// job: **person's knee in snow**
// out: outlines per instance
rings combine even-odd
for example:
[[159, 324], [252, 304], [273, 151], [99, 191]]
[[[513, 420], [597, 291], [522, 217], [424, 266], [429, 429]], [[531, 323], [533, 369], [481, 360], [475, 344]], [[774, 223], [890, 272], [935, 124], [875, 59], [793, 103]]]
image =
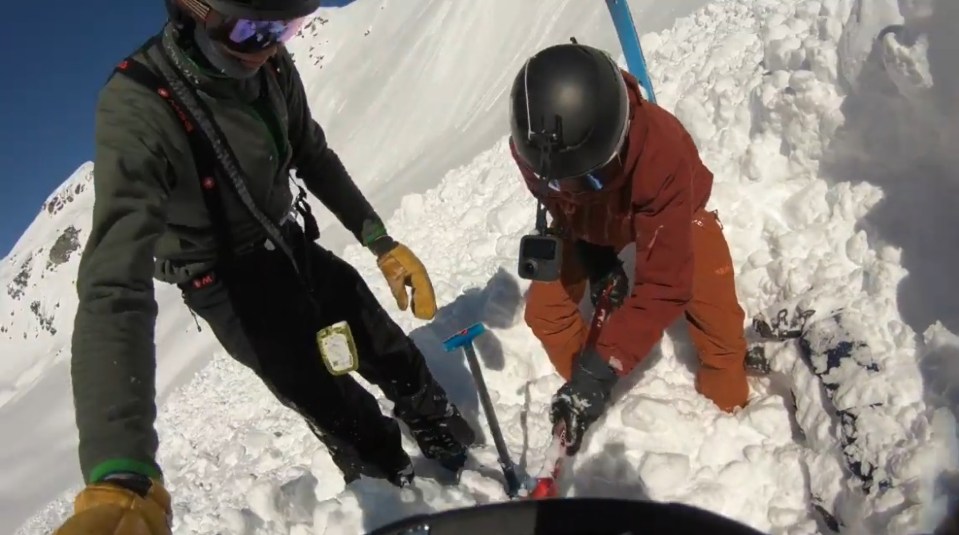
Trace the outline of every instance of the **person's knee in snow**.
[[729, 411], [745, 405], [749, 395], [744, 363], [747, 347], [744, 332], [744, 312], [738, 301], [735, 285], [735, 273], [730, 252], [717, 213], [701, 210], [693, 217], [692, 236], [693, 254], [695, 262], [692, 297], [685, 310], [690, 336], [698, 353], [700, 364], [696, 377], [697, 391], [714, 402], [721, 410]]
[[723, 411], [731, 412], [746, 405], [749, 394], [749, 390], [746, 373], [744, 369], [739, 370], [735, 369], [719, 370], [702, 364], [696, 374], [695, 381], [696, 390], [705, 397], [709, 399]]

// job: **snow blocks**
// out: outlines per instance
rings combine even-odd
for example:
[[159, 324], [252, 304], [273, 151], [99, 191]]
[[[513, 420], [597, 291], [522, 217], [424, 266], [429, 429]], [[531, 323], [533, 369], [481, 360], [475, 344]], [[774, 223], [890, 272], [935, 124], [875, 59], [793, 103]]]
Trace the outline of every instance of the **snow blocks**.
[[834, 407], [839, 423], [840, 443], [846, 464], [852, 475], [860, 480], [863, 490], [867, 492], [875, 485], [882, 491], [891, 486], [887, 477], [876, 469], [880, 466], [878, 453], [856, 444], [862, 434], [857, 425], [858, 418], [883, 405], [880, 400], [871, 401], [861, 397], [843, 396], [850, 384], [867, 384], [872, 375], [880, 372], [879, 366], [875, 361], [867, 344], [852, 337], [845, 326], [843, 313], [836, 313], [811, 324], [799, 339], [801, 354], [816, 376], [820, 378], [826, 397]]
[[[827, 527], [834, 532], [841, 532], [846, 526], [844, 520], [856, 519], [859, 504], [868, 497], [875, 499], [894, 486], [888, 467], [886, 446], [897, 439], [888, 433], [895, 430], [895, 413], [885, 406], [890, 393], [887, 384], [890, 379], [877, 358], [877, 349], [867, 344], [868, 330], [863, 318], [842, 309], [827, 307], [823, 313], [797, 306], [794, 313], [783, 307], [771, 322], [762, 315], [753, 320], [753, 330], [766, 342], [796, 341], [798, 362], [767, 362], [775, 372], [787, 378], [794, 402], [793, 416], [813, 462], [828, 472], [828, 466], [836, 466], [831, 484], [818, 483], [809, 487], [811, 503]], [[803, 386], [803, 375], [813, 377], [820, 391], [814, 392]], [[761, 342], [749, 350], [757, 354], [766, 353]]]

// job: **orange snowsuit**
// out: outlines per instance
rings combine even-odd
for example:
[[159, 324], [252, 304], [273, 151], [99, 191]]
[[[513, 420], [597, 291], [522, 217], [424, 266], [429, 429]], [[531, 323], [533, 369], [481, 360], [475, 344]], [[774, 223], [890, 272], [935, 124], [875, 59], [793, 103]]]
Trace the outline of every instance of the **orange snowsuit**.
[[661, 339], [664, 331], [684, 312], [701, 363], [696, 376], [696, 389], [726, 412], [745, 405], [749, 394], [744, 365], [746, 351], [743, 311], [737, 300], [732, 260], [717, 213], [704, 210], [712, 190], [713, 174], [701, 161], [697, 148], [686, 130], [672, 114], [642, 98], [636, 78], [623, 71], [630, 94], [631, 120], [624, 151], [620, 154], [622, 171], [599, 192], [567, 193], [539, 187], [539, 178], [522, 163], [511, 142], [512, 153], [532, 193], [541, 197], [564, 241], [560, 281], [531, 283], [524, 317], [559, 373], [567, 380], [586, 339], [586, 324], [577, 307], [587, 288], [587, 276], [574, 253], [573, 241], [579, 240], [620, 250], [635, 242], [636, 262], [632, 292], [623, 305], [611, 314], [597, 341], [596, 350], [621, 376], [629, 373]]

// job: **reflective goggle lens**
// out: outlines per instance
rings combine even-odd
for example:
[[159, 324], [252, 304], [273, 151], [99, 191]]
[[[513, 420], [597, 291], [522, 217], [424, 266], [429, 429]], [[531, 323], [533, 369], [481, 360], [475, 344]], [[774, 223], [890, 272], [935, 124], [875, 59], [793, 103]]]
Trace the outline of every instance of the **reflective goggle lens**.
[[215, 28], [211, 28], [211, 34], [229, 47], [239, 52], [255, 52], [271, 46], [289, 41], [304, 25], [306, 18], [302, 17], [292, 20], [282, 21], [253, 20], [241, 18], [226, 18]]
[[573, 177], [561, 179], [553, 179], [548, 182], [550, 189], [557, 191], [574, 192], [595, 191], [599, 191], [603, 188], [604, 182], [592, 172], [582, 177]]
[[550, 180], [547, 183], [549, 188], [555, 191], [574, 193], [595, 191], [600, 191], [608, 184], [612, 182], [623, 171], [621, 161], [617, 152], [605, 165], [584, 175]]

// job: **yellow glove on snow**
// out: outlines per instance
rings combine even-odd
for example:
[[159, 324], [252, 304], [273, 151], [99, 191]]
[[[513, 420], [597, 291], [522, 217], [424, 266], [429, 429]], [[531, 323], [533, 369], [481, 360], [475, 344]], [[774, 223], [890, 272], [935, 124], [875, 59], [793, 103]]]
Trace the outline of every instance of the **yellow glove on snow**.
[[74, 504], [74, 513], [53, 535], [171, 535], [171, 500], [169, 495], [160, 483], [154, 481], [145, 497], [124, 487], [110, 483], [97, 483], [89, 485], [76, 496]]
[[435, 294], [430, 278], [422, 262], [404, 245], [396, 242], [387, 236], [377, 240], [369, 248], [378, 256], [377, 264], [387, 281], [399, 308], [405, 311], [409, 306], [410, 298], [407, 294], [406, 287], [411, 287], [412, 301], [412, 311], [415, 317], [428, 320], [434, 317], [436, 310]]

